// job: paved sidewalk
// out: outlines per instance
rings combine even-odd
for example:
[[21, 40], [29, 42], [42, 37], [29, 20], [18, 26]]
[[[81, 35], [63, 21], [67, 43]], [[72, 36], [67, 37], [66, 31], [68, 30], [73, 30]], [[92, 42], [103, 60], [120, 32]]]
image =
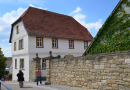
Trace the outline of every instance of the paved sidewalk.
[[[9, 86], [12, 90], [80, 90], [82, 89], [78, 89], [69, 87], [62, 86], [52, 85], [47, 85], [43, 84], [46, 83], [42, 81], [43, 85], [38, 85], [37, 87], [36, 82], [24, 82], [24, 87], [23, 88], [19, 88], [19, 83], [15, 81], [5, 81], [4, 83]], [[2, 84], [1, 87], [2, 85], [2, 90], [7, 90]]]

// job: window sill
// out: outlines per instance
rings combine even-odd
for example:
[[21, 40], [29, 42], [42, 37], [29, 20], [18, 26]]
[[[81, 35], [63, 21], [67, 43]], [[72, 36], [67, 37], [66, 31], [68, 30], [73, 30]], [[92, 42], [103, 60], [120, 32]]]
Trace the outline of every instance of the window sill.
[[71, 49], [76, 49], [74, 48], [68, 48]]
[[20, 68], [20, 70], [26, 70], [24, 68]]
[[45, 48], [43, 47], [35, 47], [38, 48]]
[[22, 50], [23, 48], [22, 49], [18, 49], [18, 50]]
[[60, 48], [56, 48], [52, 47], [52, 49], [58, 49]]

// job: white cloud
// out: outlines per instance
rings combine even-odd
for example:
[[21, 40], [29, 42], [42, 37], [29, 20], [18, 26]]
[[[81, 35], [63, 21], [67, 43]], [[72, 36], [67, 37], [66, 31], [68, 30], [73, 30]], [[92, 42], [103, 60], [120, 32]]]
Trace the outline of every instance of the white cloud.
[[90, 23], [86, 23], [85, 21], [86, 15], [85, 15], [81, 13], [78, 13], [82, 10], [81, 9], [80, 7], [76, 7], [78, 8], [70, 14], [73, 14], [73, 18], [78, 21], [78, 22], [89, 30], [90, 31], [93, 27], [97, 32], [102, 25], [101, 23], [102, 21], [102, 19], [100, 19], [96, 22]]
[[81, 14], [78, 13], [73, 16], [75, 20], [79, 21], [78, 22], [84, 26], [85, 25], [85, 21], [83, 20], [87, 17], [86, 16], [80, 13]]
[[91, 23], [86, 24], [85, 27], [89, 29], [87, 30], [93, 29], [91, 28], [95, 28], [96, 31], [97, 29], [97, 31], [101, 28], [102, 24], [101, 25], [102, 19], [99, 19], [99, 21]]
[[34, 5], [30, 4], [29, 5], [29, 6], [34, 7], [36, 7]]
[[[26, 9], [22, 8], [18, 8], [15, 12], [15, 10], [13, 10], [10, 12], [5, 13], [1, 18], [0, 16], [0, 39], [1, 39], [0, 43], [0, 47], [1, 47], [3, 52], [5, 56], [11, 56], [11, 46], [10, 45], [12, 44], [9, 44], [9, 40], [11, 29], [11, 24], [19, 18]], [[1, 43], [4, 42], [3, 44]]]
[[47, 8], [37, 7], [31, 4], [29, 4], [29, 6], [34, 7], [41, 9], [47, 10]]
[[20, 8], [16, 11], [14, 10], [9, 13], [8, 11], [5, 15], [2, 16], [4, 17], [0, 17], [0, 24], [2, 22], [6, 23], [5, 27], [7, 24], [10, 25], [17, 19], [18, 19], [18, 17], [27, 9]]
[[69, 14], [71, 15], [75, 13], [77, 13], [81, 11], [81, 8], [79, 7], [77, 7], [76, 10], [75, 10]]
[[[18, 19], [21, 14], [22, 16], [22, 13], [27, 9], [20, 8], [16, 11], [14, 10], [10, 12], [7, 12], [7, 13], [2, 16], [4, 17], [0, 17], [0, 33], [5, 35], [9, 35], [10, 31], [11, 27], [10, 27], [13, 22]], [[10, 28], [9, 30], [6, 30], [6, 28]]]
[[3, 39], [3, 42], [9, 42], [9, 39]]
[[5, 45], [0, 43], [0, 48], [3, 48], [1, 49], [4, 55], [4, 56], [9, 57], [11, 57], [11, 46], [5, 46]]

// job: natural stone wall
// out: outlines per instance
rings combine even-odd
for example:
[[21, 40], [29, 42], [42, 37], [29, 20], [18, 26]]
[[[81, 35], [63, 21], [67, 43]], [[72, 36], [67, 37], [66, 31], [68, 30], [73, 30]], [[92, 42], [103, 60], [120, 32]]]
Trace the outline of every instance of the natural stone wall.
[[[56, 60], [47, 61], [47, 73], [47, 77], [49, 74], [50, 78], [51, 84], [58, 85], [67, 85], [73, 87], [78, 87], [84, 89], [104, 90], [130, 90], [129, 85], [130, 87], [130, 51], [125, 51], [127, 52], [119, 52], [115, 53], [103, 54], [88, 56], [72, 58], [70, 59], [68, 58]], [[50, 68], [48, 65], [49, 65], [48, 63], [50, 63]]]
[[40, 60], [42, 59], [38, 57], [38, 53], [36, 53], [36, 57], [34, 58], [32, 59], [34, 60], [29, 61], [29, 81], [35, 81], [36, 75], [35, 77], [35, 72], [37, 69], [37, 68], [41, 69]]
[[29, 81], [35, 81], [35, 75], [36, 67], [35, 69], [36, 63], [33, 61], [29, 61]]

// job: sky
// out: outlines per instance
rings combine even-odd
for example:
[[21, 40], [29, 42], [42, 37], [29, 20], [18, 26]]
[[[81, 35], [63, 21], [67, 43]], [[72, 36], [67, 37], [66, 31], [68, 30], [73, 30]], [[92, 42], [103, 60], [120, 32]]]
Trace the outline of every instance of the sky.
[[30, 6], [46, 10], [53, 12], [54, 12], [66, 15], [71, 16], [75, 19], [82, 25], [85, 27], [86, 27], [93, 37], [95, 37], [98, 31], [101, 27], [107, 18], [111, 13], [120, 0], [0, 0], [0, 49], [1, 47], [4, 55], [4, 56], [8, 57], [12, 57], [11, 50], [11, 43], [9, 43], [9, 41], [11, 30], [11, 25], [14, 21], [18, 19], [21, 14]]

